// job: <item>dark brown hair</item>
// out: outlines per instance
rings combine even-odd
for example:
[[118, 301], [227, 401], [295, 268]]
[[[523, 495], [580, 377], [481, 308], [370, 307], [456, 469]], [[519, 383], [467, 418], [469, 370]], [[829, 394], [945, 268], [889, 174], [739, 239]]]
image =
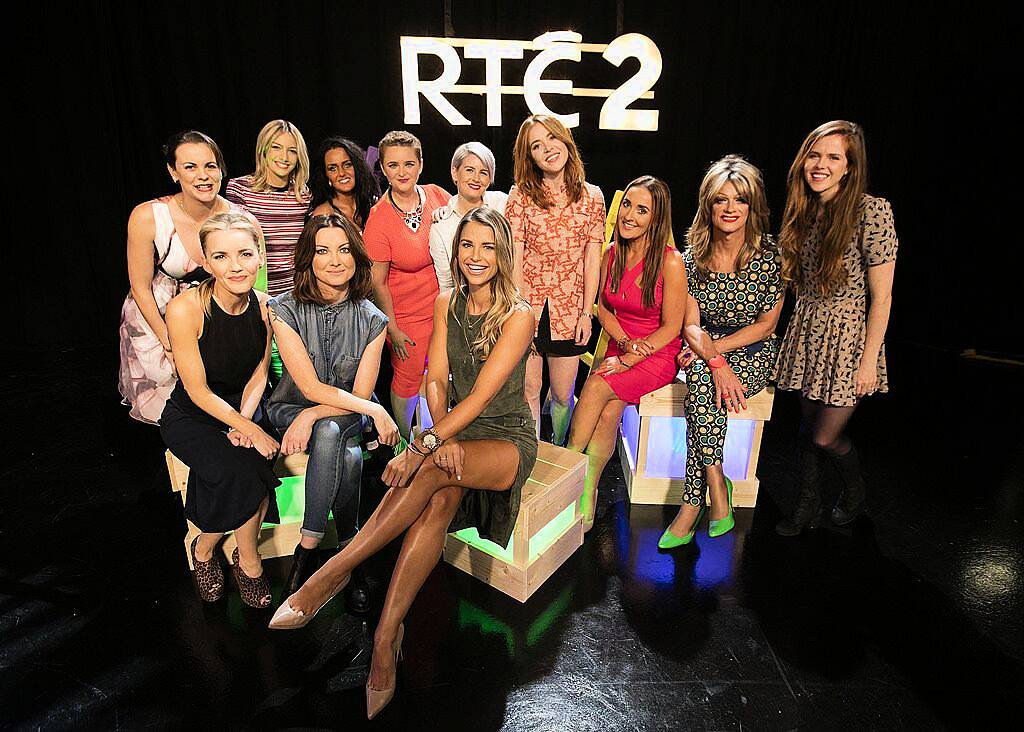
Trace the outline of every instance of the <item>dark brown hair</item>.
[[[657, 282], [662, 273], [666, 247], [672, 238], [671, 196], [668, 186], [655, 176], [645, 175], [632, 180], [624, 189], [623, 200], [632, 188], [639, 187], [649, 191], [652, 201], [650, 225], [645, 236], [647, 240], [641, 281], [642, 303], [644, 307], [653, 307]], [[613, 292], [619, 291], [631, 242], [619, 238], [618, 211], [614, 229], [615, 255], [610, 274], [611, 280], [610, 285]]]
[[221, 171], [222, 177], [227, 178], [225, 161], [221, 150], [215, 141], [207, 135], [199, 131], [193, 130], [188, 130], [173, 134], [161, 148], [166, 164], [173, 170], [176, 166], [176, 154], [178, 147], [184, 144], [205, 144], [210, 148], [214, 155], [217, 164]]
[[332, 212], [332, 214], [314, 216], [307, 220], [295, 247], [294, 258], [294, 296], [297, 301], [324, 306], [330, 304], [323, 296], [313, 269], [313, 262], [315, 255], [317, 234], [323, 229], [338, 228], [343, 230], [348, 240], [351, 254], [355, 261], [355, 271], [348, 285], [348, 301], [368, 299], [372, 291], [371, 269], [372, 261], [368, 255], [361, 235], [357, 227], [345, 217]]

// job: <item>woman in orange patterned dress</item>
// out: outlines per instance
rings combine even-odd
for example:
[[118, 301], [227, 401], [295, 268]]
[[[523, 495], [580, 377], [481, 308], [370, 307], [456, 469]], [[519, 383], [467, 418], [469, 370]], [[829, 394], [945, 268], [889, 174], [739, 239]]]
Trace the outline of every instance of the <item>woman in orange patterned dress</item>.
[[526, 377], [526, 396], [539, 430], [540, 396], [544, 361], [548, 366], [553, 443], [564, 443], [571, 416], [579, 355], [585, 352], [591, 335], [593, 310], [598, 291], [606, 205], [600, 188], [585, 182], [583, 162], [570, 132], [556, 117], [533, 114], [522, 123], [514, 147], [514, 185], [507, 200], [505, 214], [512, 226], [515, 249], [515, 277], [523, 297], [533, 306], [538, 322], [535, 344], [537, 353], [530, 357]]

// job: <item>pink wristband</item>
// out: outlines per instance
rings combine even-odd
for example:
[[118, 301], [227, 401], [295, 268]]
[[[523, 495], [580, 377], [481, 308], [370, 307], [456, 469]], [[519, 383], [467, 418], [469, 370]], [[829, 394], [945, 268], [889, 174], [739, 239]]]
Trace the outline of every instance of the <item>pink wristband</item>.
[[707, 361], [709, 367], [713, 369], [717, 369], [727, 365], [725, 358], [720, 354]]

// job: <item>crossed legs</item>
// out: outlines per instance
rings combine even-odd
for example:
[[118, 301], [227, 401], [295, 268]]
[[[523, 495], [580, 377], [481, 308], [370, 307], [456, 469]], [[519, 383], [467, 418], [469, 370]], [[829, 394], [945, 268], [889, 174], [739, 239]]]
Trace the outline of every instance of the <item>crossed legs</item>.
[[584, 386], [573, 414], [568, 444], [569, 449], [587, 454], [588, 461], [583, 494], [580, 500], [580, 511], [584, 518], [584, 527], [593, 523], [596, 500], [596, 489], [602, 473], [614, 450], [618, 426], [627, 402], [617, 398], [610, 386], [599, 376], [590, 376]]

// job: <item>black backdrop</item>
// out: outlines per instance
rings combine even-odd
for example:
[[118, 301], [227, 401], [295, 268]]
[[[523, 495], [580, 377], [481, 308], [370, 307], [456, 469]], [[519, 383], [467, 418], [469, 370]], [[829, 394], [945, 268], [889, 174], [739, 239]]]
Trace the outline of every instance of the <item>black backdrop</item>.
[[[174, 3], [76, 3], [61, 9], [44, 9], [18, 31], [28, 49], [16, 59], [8, 85], [22, 100], [9, 109], [11, 161], [7, 248], [15, 295], [14, 332], [6, 347], [37, 349], [115, 343], [119, 308], [127, 289], [123, 232], [133, 205], [171, 190], [158, 149], [172, 131], [200, 128], [222, 144], [231, 176], [252, 171], [254, 137], [264, 121], [281, 116], [297, 123], [312, 149], [325, 134], [340, 133], [373, 145], [387, 129], [403, 127], [399, 35], [445, 35], [446, 19], [455, 36], [529, 39], [547, 30], [570, 28], [583, 34], [584, 42], [607, 43], [621, 32], [641, 32], [655, 40], [665, 60], [654, 101], [636, 105], [661, 110], [658, 133], [599, 131], [596, 120], [601, 100], [548, 96], [548, 105], [559, 111], [580, 111], [584, 119], [575, 132], [591, 179], [608, 195], [639, 173], [657, 174], [672, 186], [677, 236], [692, 217], [696, 188], [708, 162], [728, 152], [743, 153], [764, 170], [776, 228], [783, 205], [786, 170], [804, 134], [832, 117], [855, 119], [867, 129], [872, 192], [891, 199], [901, 242], [890, 338], [945, 348], [974, 347], [1011, 354], [1022, 352], [1015, 315], [1017, 214], [1014, 148], [1018, 133], [1000, 108], [1017, 87], [1006, 59], [1016, 39], [1009, 24], [976, 3], [952, 6], [918, 3], [648, 3], [608, 0], [544, 2], [306, 2], [222, 3], [180, 0]], [[527, 107], [522, 97], [503, 98], [504, 127], [486, 128], [483, 98], [456, 94], [451, 99], [474, 125], [452, 128], [424, 100], [422, 125], [410, 127], [425, 142], [425, 180], [451, 187], [446, 168], [455, 145], [476, 138], [495, 149], [498, 161], [496, 188], [510, 187], [512, 141]], [[573, 79], [577, 86], [616, 87], [637, 69], [632, 59], [618, 69], [587, 53], [582, 64], [556, 63], [546, 76]], [[519, 84], [528, 59], [504, 62], [504, 84]], [[482, 83], [482, 61], [466, 60], [461, 83]], [[437, 71], [424, 64], [424, 79]]]

